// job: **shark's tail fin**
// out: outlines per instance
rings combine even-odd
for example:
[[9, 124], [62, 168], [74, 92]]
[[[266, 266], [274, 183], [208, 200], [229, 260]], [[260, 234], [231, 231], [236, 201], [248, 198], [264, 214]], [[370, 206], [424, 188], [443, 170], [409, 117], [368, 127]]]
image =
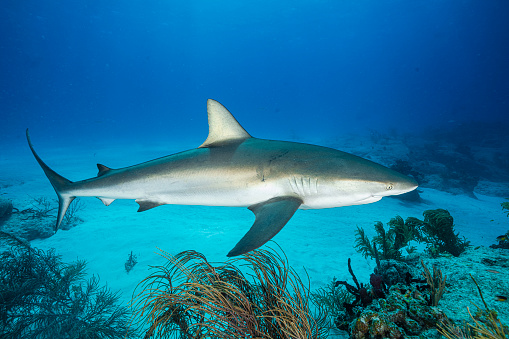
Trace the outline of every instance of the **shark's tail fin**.
[[59, 229], [66, 212], [71, 203], [76, 197], [72, 195], [71, 188], [72, 182], [55, 172], [50, 167], [45, 164], [35, 151], [31, 142], [29, 134], [28, 129], [26, 131], [26, 135], [29, 146], [34, 156], [41, 167], [45, 173], [53, 187], [58, 197], [59, 202], [59, 206], [57, 220], [55, 227], [55, 232]]

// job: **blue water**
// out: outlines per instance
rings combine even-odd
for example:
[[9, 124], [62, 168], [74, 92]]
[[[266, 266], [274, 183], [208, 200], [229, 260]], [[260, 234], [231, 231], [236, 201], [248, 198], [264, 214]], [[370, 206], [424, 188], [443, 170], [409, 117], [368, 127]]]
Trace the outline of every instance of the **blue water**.
[[23, 141], [25, 127], [38, 136], [58, 142], [93, 139], [102, 140], [191, 140], [198, 145], [205, 139], [207, 131], [205, 107], [207, 98], [213, 98], [225, 104], [252, 135], [276, 139], [330, 137], [341, 134], [380, 131], [419, 132], [431, 126], [446, 129], [470, 122], [493, 122], [500, 126], [509, 122], [509, 2], [504, 0], [482, 1], [453, 0], [449, 1], [336, 1], [73, 1], [3, 0], [0, 13], [0, 142]]
[[[43, 159], [56, 171], [73, 181], [95, 176], [97, 161], [117, 169], [200, 145], [208, 135], [206, 104], [208, 97], [223, 103], [251, 135], [263, 138], [310, 142], [335, 147], [390, 166], [396, 164], [419, 181], [422, 200], [403, 201], [387, 198], [374, 204], [325, 210], [298, 211], [286, 228], [274, 238], [285, 250], [295, 268], [305, 267], [315, 290], [337, 276], [339, 280], [351, 279], [345, 263], [351, 257], [358, 277], [366, 283], [374, 266], [354, 250], [356, 226], [374, 234], [373, 223], [378, 220], [387, 223], [394, 215], [421, 217], [425, 209], [447, 208], [455, 218], [455, 230], [476, 246], [496, 244], [496, 237], [507, 232], [508, 220], [499, 205], [509, 196], [509, 0], [221, 0], [63, 0], [1, 0], [0, 5], [0, 199], [10, 199], [18, 212], [33, 207], [34, 197], [57, 198], [26, 144], [25, 131], [29, 127], [35, 147]], [[34, 239], [32, 245], [42, 249], [54, 248], [67, 261], [83, 258], [89, 262], [89, 273], [98, 275], [115, 290], [121, 290], [127, 303], [137, 283], [147, 276], [146, 269], [160, 259], [154, 252], [156, 247], [172, 252], [193, 248], [216, 260], [226, 260], [225, 256], [255, 220], [247, 209], [166, 205], [138, 215], [134, 201], [118, 201], [106, 208], [96, 199], [84, 199], [86, 206], [80, 213], [84, 223], [45, 239]], [[140, 264], [129, 276], [125, 273], [124, 262], [130, 252], [139, 256]], [[485, 295], [505, 294], [498, 286]], [[471, 294], [457, 296], [458, 300], [472, 298]]]

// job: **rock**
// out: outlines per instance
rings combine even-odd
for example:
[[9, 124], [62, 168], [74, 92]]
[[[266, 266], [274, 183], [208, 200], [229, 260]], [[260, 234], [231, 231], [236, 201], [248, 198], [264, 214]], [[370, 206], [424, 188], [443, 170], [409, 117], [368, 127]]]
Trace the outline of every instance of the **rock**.
[[405, 283], [406, 277], [408, 273], [411, 273], [411, 269], [406, 263], [399, 261], [390, 259], [392, 260], [380, 260], [380, 268], [376, 267], [374, 270], [375, 274], [382, 276], [384, 282], [387, 286], [391, 286], [400, 283]]
[[30, 241], [36, 239], [42, 239], [50, 237], [54, 234], [53, 227], [53, 222], [48, 221], [20, 220], [19, 216], [14, 215], [9, 222], [3, 225], [1, 229], [4, 232], [14, 235], [14, 236], [23, 240]]
[[480, 180], [474, 190], [475, 193], [489, 196], [493, 196], [505, 198], [509, 198], [509, 182], [493, 182], [484, 180]]
[[374, 300], [372, 304], [368, 305], [351, 324], [351, 338], [411, 338], [418, 337], [424, 331], [436, 328], [436, 324], [445, 318], [444, 313], [437, 307], [428, 306], [426, 298], [418, 290], [414, 284], [412, 286], [399, 283], [389, 288], [389, 293], [386, 299], [382, 299]]
[[509, 282], [507, 275], [509, 264], [509, 249], [492, 249], [487, 247], [479, 246], [477, 247], [469, 247], [458, 257], [448, 257], [430, 258], [425, 255], [422, 256], [424, 262], [431, 271], [433, 266], [441, 270], [443, 275], [447, 275], [447, 280], [445, 292], [439, 303], [439, 307], [444, 310], [449, 318], [457, 323], [464, 321], [472, 322], [467, 311], [468, 306], [472, 311], [473, 304], [482, 307], [483, 303], [476, 286], [471, 277], [475, 279], [482, 291], [485, 300], [490, 308], [498, 313], [500, 319], [504, 324], [509, 324], [509, 303], [497, 302], [494, 297], [509, 291]]

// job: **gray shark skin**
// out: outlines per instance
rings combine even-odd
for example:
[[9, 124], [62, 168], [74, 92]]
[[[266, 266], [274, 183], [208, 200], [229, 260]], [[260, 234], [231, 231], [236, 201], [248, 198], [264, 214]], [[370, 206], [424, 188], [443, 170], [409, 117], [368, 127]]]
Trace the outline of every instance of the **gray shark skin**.
[[302, 143], [266, 140], [251, 137], [224, 106], [209, 98], [207, 105], [209, 128], [209, 136], [200, 147], [128, 167], [114, 170], [98, 163], [99, 172], [97, 177], [75, 182], [71, 182], [48, 167], [35, 152], [27, 130], [26, 134], [29, 147], [58, 195], [59, 207], [55, 230], [57, 231], [70, 204], [77, 197], [97, 197], [107, 206], [117, 199], [135, 199], [139, 206], [138, 213], [165, 204], [248, 207], [255, 215], [254, 225], [227, 255], [231, 257], [246, 253], [263, 245], [278, 233], [298, 209], [319, 209], [372, 203], [386, 196], [402, 194], [417, 188], [415, 180], [368, 160], [330, 148]]

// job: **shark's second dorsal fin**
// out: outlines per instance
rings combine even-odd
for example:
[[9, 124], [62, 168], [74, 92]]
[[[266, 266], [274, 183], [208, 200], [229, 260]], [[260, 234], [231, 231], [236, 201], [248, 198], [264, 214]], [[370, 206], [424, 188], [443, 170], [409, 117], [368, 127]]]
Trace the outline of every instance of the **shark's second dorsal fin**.
[[101, 164], [97, 164], [98, 169], [99, 171], [97, 176], [99, 177], [109, 172], [110, 170], [111, 172], [111, 168], [110, 168], [106, 166]]
[[208, 138], [199, 148], [219, 146], [233, 142], [241, 141], [251, 137], [232, 115], [223, 105], [216, 101], [208, 98], [207, 105], [209, 132]]

